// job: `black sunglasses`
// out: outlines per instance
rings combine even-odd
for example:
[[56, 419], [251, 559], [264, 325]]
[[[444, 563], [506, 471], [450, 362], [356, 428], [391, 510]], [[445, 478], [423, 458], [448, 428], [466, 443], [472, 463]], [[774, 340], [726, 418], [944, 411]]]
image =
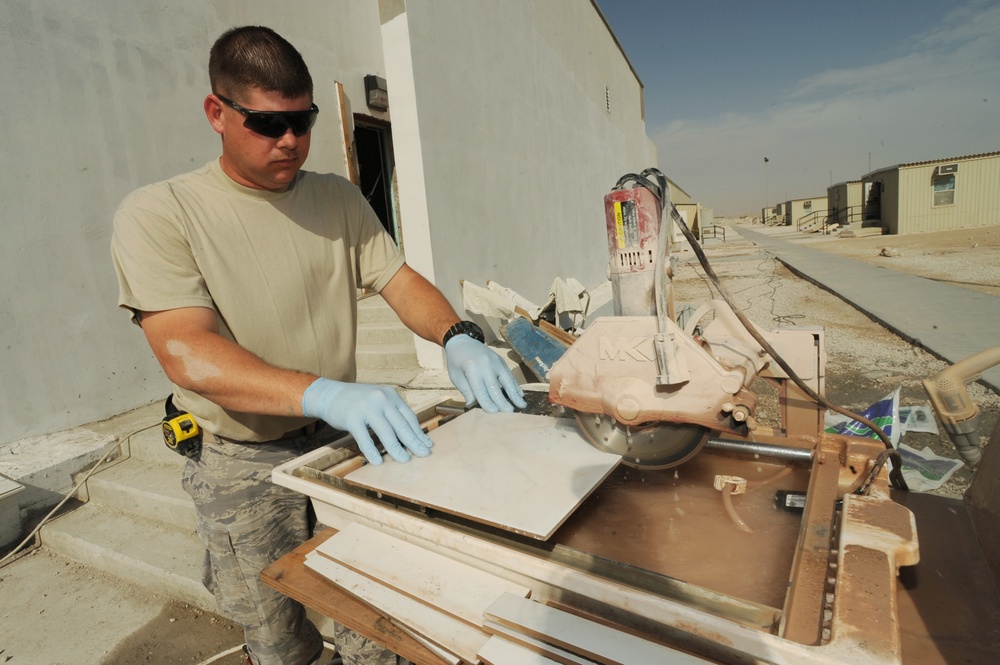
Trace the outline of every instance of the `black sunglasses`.
[[216, 94], [217, 98], [225, 104], [245, 116], [244, 127], [254, 132], [269, 138], [276, 139], [284, 135], [289, 128], [297, 138], [308, 133], [315, 123], [319, 110], [315, 104], [311, 104], [310, 109], [301, 111], [260, 111], [248, 109], [221, 95]]

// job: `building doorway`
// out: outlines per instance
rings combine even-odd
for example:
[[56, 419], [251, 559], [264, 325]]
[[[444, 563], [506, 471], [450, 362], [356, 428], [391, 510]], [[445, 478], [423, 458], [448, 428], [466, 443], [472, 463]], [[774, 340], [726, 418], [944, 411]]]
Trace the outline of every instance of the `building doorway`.
[[359, 175], [359, 187], [387, 231], [399, 246], [400, 242], [393, 183], [394, 167], [390, 125], [367, 116], [355, 115], [354, 139]]
[[881, 181], [865, 182], [865, 187], [866, 193], [865, 197], [864, 218], [866, 221], [871, 220], [881, 220], [881, 205], [882, 185]]

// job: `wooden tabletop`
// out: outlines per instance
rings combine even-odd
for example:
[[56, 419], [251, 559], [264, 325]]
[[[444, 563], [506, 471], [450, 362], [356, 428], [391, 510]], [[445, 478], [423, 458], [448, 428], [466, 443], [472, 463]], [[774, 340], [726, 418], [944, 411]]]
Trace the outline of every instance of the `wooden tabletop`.
[[305, 565], [305, 556], [337, 532], [333, 529], [328, 528], [264, 569], [261, 574], [265, 583], [309, 608], [388, 648], [395, 653], [419, 665], [449, 665], [405, 632], [388, 617]]

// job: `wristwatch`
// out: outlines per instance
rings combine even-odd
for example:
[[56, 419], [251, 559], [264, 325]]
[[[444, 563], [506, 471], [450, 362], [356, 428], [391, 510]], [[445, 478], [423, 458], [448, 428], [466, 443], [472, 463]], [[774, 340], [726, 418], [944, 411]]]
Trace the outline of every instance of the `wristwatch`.
[[450, 339], [457, 335], [465, 334], [484, 344], [485, 340], [483, 331], [478, 325], [471, 321], [461, 321], [453, 325], [444, 335], [442, 343], [442, 347], [447, 344]]

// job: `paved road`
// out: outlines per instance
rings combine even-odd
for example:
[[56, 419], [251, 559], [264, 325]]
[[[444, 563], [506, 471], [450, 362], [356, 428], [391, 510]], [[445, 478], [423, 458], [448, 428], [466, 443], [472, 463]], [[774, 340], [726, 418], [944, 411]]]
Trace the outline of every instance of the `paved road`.
[[[840, 297], [896, 333], [948, 362], [955, 363], [977, 352], [1000, 344], [1000, 298], [961, 287], [903, 273], [814, 249], [741, 226], [734, 226], [742, 236], [776, 257], [791, 270]], [[1000, 394], [1000, 366], [984, 372], [981, 381]]]

